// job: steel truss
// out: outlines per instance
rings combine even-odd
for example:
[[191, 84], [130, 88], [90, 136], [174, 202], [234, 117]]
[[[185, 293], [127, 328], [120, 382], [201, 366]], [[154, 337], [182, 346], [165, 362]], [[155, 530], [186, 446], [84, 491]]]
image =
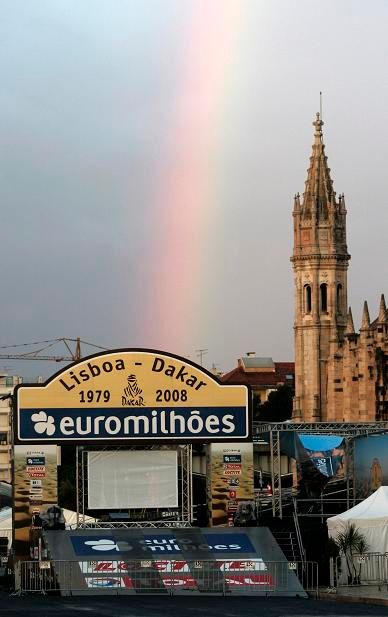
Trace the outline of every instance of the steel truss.
[[253, 425], [253, 439], [255, 442], [255, 436], [274, 431], [291, 431], [304, 432], [312, 434], [331, 434], [331, 433], [356, 436], [388, 431], [388, 422], [383, 422], [343, 423], [329, 422], [305, 423], [282, 422], [278, 423], [273, 423], [255, 422]]
[[[115, 528], [146, 527], [162, 528], [163, 527], [190, 527], [193, 519], [192, 488], [192, 446], [188, 444], [183, 445], [158, 445], [146, 446], [142, 445], [136, 446], [114, 446], [100, 447], [76, 446], [76, 488], [77, 510], [77, 528]], [[178, 464], [180, 488], [180, 501], [179, 508], [180, 516], [179, 520], [142, 521], [106, 522], [91, 523], [86, 521], [86, 515], [88, 491], [87, 480], [87, 456], [88, 452], [98, 450], [108, 451], [109, 450], [139, 450], [143, 450], [147, 449], [152, 450], [176, 450], [178, 455]]]
[[280, 435], [278, 430], [270, 432], [271, 462], [272, 490], [272, 506], [273, 516], [278, 516], [282, 519], [282, 505], [281, 482], [281, 463], [280, 440]]
[[331, 422], [303, 423], [283, 422], [279, 423], [253, 423], [253, 441], [261, 442], [264, 434], [269, 435], [272, 484], [272, 516], [282, 518], [282, 501], [281, 468], [280, 434], [282, 431], [312, 434], [335, 434], [344, 436], [346, 444], [347, 494], [347, 509], [356, 504], [356, 499], [354, 483], [354, 438], [365, 435], [383, 433], [388, 432], [388, 422], [340, 423]]

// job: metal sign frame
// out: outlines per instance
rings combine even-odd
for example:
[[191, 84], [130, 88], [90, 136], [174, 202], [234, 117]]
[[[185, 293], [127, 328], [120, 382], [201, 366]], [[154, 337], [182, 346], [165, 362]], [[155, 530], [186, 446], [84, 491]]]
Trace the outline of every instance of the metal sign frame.
[[[169, 445], [159, 446], [153, 445], [146, 448], [150, 450], [176, 450], [178, 454], [179, 482], [179, 516], [178, 520], [157, 520], [153, 521], [145, 520], [130, 520], [121, 522], [111, 521], [88, 522], [86, 513], [87, 507], [87, 454], [97, 448], [77, 446], [76, 451], [76, 487], [77, 509], [77, 528], [118, 528], [141, 527], [180, 527], [191, 526], [193, 518], [192, 487], [192, 445], [186, 445], [181, 446], [175, 445]], [[128, 447], [122, 446], [110, 446], [100, 449], [107, 450], [129, 450], [146, 449], [144, 445]]]
[[249, 386], [238, 384], [223, 384], [210, 372], [189, 360], [163, 351], [135, 348], [123, 348], [91, 355], [62, 369], [43, 384], [21, 384], [15, 387], [15, 444], [51, 443], [55, 444], [126, 445], [140, 443], [209, 443], [218, 441], [231, 442], [251, 441], [252, 425], [252, 400]]

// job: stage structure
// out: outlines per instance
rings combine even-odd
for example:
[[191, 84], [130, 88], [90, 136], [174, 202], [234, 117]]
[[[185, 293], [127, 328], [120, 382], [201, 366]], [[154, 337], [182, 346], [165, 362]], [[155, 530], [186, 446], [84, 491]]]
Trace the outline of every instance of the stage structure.
[[[117, 516], [118, 520], [106, 520], [89, 523], [86, 511], [90, 507], [89, 492], [89, 462], [90, 456], [97, 451], [91, 447], [77, 446], [76, 451], [77, 528], [103, 528], [107, 529], [136, 527], [141, 528], [190, 527], [193, 519], [192, 490], [192, 446], [188, 444], [182, 445], [165, 445], [160, 446], [151, 445], [147, 448], [143, 445], [129, 448], [115, 447], [98, 448], [98, 453], [152, 453], [167, 453], [176, 454], [177, 470], [176, 484], [177, 488], [177, 501], [174, 505], [154, 506], [152, 510], [156, 510], [159, 517], [155, 516], [151, 519], [144, 514], [151, 506], [150, 504], [145, 504], [140, 512], [141, 506], [134, 507], [129, 505], [127, 509], [127, 516], [122, 514]], [[125, 505], [117, 506], [124, 510]], [[115, 509], [112, 504], [110, 510]]]
[[[229, 444], [233, 453], [240, 444], [252, 444], [252, 410], [251, 391], [247, 385], [223, 384], [212, 374], [189, 360], [166, 352], [146, 349], [117, 349], [93, 355], [72, 364], [55, 374], [44, 384], [20, 384], [15, 388], [14, 411], [15, 436], [14, 457], [19, 462], [14, 474], [15, 498], [14, 519], [16, 558], [28, 559], [37, 547], [31, 545], [32, 529], [40, 514], [57, 503], [56, 447], [68, 445], [76, 446], [77, 518], [79, 526], [86, 526], [84, 510], [102, 511], [104, 527], [189, 527], [192, 520], [192, 444]], [[237, 508], [239, 502], [248, 499], [235, 488], [244, 477], [243, 461], [228, 451], [221, 465], [228, 472], [227, 505]], [[160, 520], [134, 520], [134, 515], [143, 509], [162, 513]], [[113, 520], [115, 512], [108, 513], [110, 508], [127, 512], [128, 520], [118, 511], [118, 520]], [[166, 493], [162, 494], [159, 486], [165, 482]], [[251, 498], [255, 499], [252, 480]], [[91, 494], [101, 490], [101, 495]]]
[[312, 435], [342, 435], [345, 440], [345, 450], [347, 474], [346, 479], [346, 493], [347, 509], [356, 504], [354, 481], [354, 439], [361, 436], [388, 433], [388, 422], [340, 423], [331, 422], [301, 423], [284, 422], [278, 423], [264, 423], [255, 422], [253, 426], [253, 443], [257, 442], [265, 438], [269, 443], [270, 449], [272, 496], [272, 512], [274, 517], [282, 518], [283, 514], [281, 476], [281, 458], [280, 437], [282, 432]]

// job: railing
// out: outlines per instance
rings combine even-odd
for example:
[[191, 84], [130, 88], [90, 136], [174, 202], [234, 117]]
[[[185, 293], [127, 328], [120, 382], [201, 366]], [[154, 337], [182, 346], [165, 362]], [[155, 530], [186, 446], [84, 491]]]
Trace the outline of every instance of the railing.
[[204, 595], [209, 594], [227, 595], [232, 594], [279, 596], [303, 595], [307, 592], [314, 597], [318, 597], [318, 565], [314, 562], [266, 562], [256, 558], [251, 560], [183, 561], [174, 560], [154, 561], [137, 561], [103, 560], [100, 556], [99, 561], [28, 561], [16, 563], [15, 572], [15, 590], [17, 594], [32, 593], [59, 593], [66, 595], [105, 593], [119, 595], [126, 593], [175, 595], [191, 593]]
[[303, 544], [299, 522], [297, 509], [297, 505], [294, 497], [293, 502], [294, 511], [293, 514], [294, 525], [295, 527], [297, 540], [301, 558], [303, 564], [306, 560], [305, 550]]
[[330, 570], [331, 586], [338, 587], [352, 585], [377, 585], [388, 584], [388, 553], [367, 553], [365, 554], [354, 554], [346, 559], [344, 555], [341, 555], [333, 561]]

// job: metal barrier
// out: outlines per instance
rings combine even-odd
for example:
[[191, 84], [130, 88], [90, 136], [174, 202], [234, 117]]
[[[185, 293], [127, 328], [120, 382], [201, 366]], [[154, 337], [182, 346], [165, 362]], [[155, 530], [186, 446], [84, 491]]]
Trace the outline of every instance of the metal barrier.
[[388, 553], [375, 553], [357, 554], [349, 555], [347, 560], [343, 554], [337, 557], [334, 563], [333, 584], [336, 587], [352, 585], [375, 585], [388, 584]]
[[21, 561], [15, 571], [15, 593], [57, 593], [68, 595], [104, 593], [120, 595], [129, 593], [175, 595], [192, 593], [204, 595], [209, 594], [226, 595], [230, 594], [263, 595], [302, 595], [306, 592], [318, 598], [318, 566], [316, 562], [267, 562], [257, 558], [250, 560], [216, 560], [180, 561], [176, 560], [154, 561], [121, 561], [117, 560], [91, 561]]

